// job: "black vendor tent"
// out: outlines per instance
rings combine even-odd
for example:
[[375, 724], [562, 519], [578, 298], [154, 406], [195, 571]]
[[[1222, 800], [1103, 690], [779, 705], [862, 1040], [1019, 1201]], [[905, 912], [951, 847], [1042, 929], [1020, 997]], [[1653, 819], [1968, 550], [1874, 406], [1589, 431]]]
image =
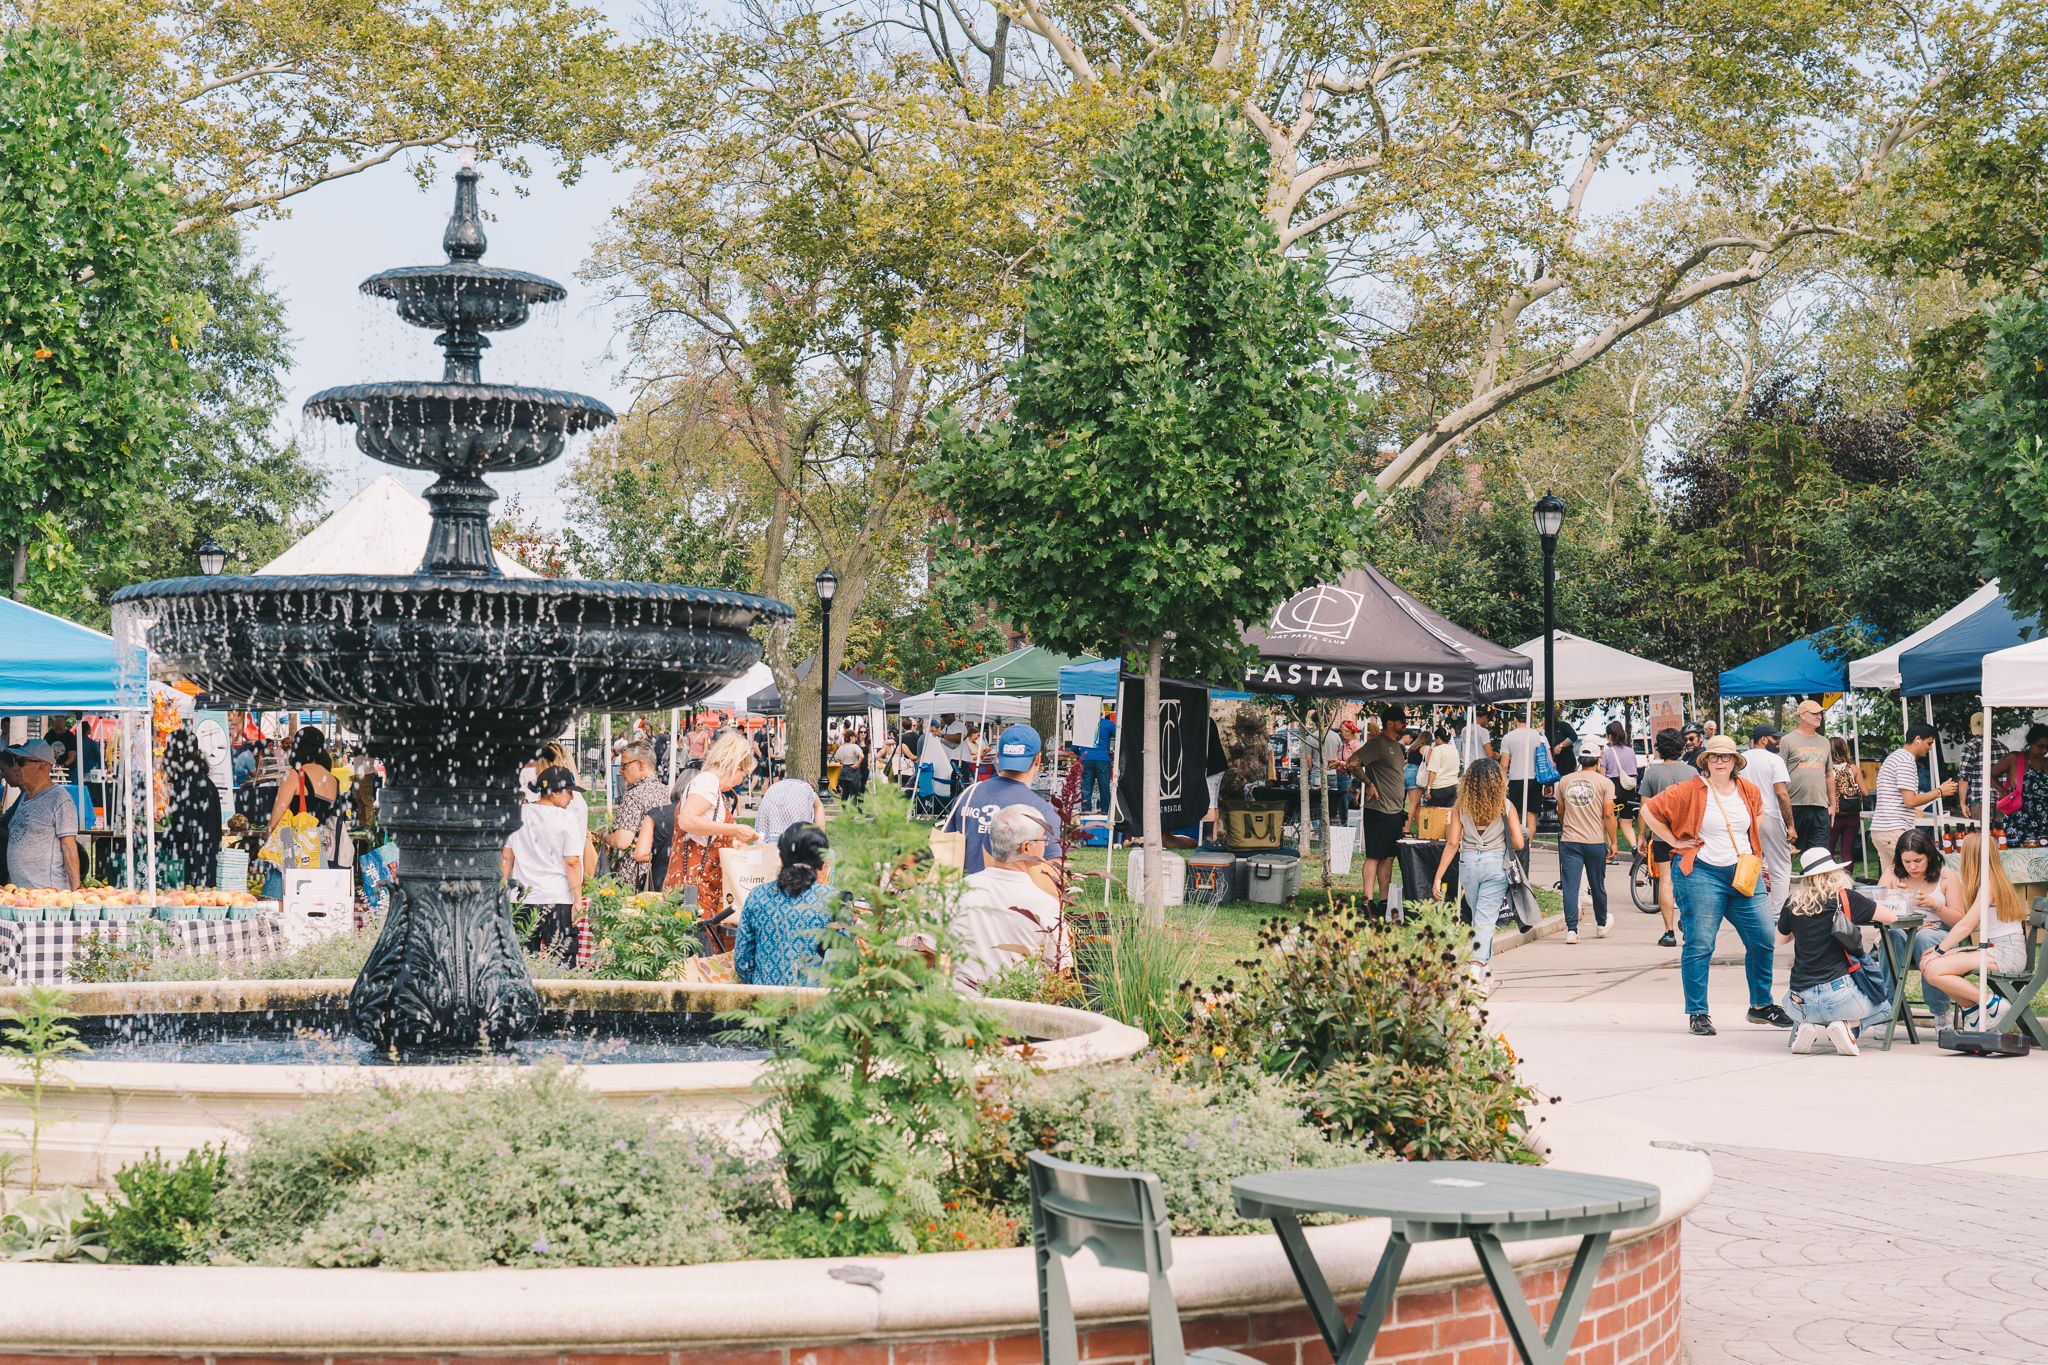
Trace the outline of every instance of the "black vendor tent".
[[[833, 682], [827, 712], [832, 715], [847, 715], [864, 714], [871, 708], [881, 708], [885, 703], [880, 692], [869, 687], [842, 671]], [[785, 713], [778, 687], [771, 686], [750, 696], [747, 701], [747, 709], [750, 714], [775, 716]], [[799, 678], [806, 678], [815, 661], [814, 656], [797, 665], [796, 673]]]
[[1472, 635], [1417, 601], [1369, 565], [1343, 574], [1335, 584], [1318, 584], [1282, 602], [1264, 629], [1246, 629], [1244, 639], [1260, 651], [1259, 662], [1247, 669], [1240, 686], [1251, 692], [1457, 705], [1490, 704], [1529, 698], [1533, 691], [1533, 662], [1527, 657]]

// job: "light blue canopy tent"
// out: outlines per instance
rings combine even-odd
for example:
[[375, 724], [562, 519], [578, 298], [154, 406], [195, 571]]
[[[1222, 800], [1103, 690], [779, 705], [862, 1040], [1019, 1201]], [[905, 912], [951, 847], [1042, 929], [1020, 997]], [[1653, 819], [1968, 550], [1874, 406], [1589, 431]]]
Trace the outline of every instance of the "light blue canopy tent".
[[1749, 697], [1799, 695], [1809, 693], [1836, 693], [1848, 690], [1847, 665], [1823, 657], [1811, 637], [1780, 648], [1736, 668], [1718, 674], [1721, 697]]
[[1899, 663], [1901, 692], [1906, 696], [1962, 692], [1977, 693], [1982, 691], [1982, 661], [1985, 655], [2043, 637], [2042, 622], [2016, 616], [2002, 595], [1938, 634], [1901, 653]]
[[134, 702], [124, 701], [117, 671], [112, 637], [8, 599], [0, 599], [0, 636], [7, 644], [0, 652], [0, 714], [38, 714], [66, 711], [97, 713], [131, 709]]
[[1115, 697], [1118, 688], [1121, 660], [1112, 658], [1061, 667], [1058, 672], [1058, 688], [1061, 695]]

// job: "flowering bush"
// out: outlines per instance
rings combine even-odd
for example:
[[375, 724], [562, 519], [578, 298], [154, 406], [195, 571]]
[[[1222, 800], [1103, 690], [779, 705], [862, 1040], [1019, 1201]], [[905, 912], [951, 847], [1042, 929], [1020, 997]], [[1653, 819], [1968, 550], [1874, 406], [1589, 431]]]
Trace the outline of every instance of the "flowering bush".
[[1334, 1139], [1371, 1140], [1397, 1156], [1416, 1159], [1536, 1160], [1524, 1143], [1537, 1093], [1518, 1079], [1512, 1050], [1485, 1027], [1485, 1009], [1467, 969], [1466, 931], [1448, 905], [1410, 902], [1407, 925], [1389, 925], [1344, 909], [1310, 922], [1269, 921], [1260, 929], [1259, 955], [1240, 964], [1245, 980], [1209, 990], [1189, 989], [1191, 1025], [1175, 1059], [1183, 1074], [1228, 1078], [1265, 1073], [1284, 1075], [1305, 1085], [1310, 1111]]

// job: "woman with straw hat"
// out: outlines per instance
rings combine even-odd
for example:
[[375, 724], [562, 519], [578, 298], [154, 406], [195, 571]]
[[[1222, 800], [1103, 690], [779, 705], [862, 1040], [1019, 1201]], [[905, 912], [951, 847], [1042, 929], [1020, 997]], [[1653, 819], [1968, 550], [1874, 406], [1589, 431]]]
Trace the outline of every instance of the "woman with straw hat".
[[1891, 923], [1897, 915], [1853, 888], [1849, 868], [1824, 847], [1804, 849], [1798, 861], [1798, 877], [1777, 919], [1778, 941], [1794, 948], [1785, 1008], [1798, 1027], [1789, 1044], [1794, 1054], [1809, 1055], [1824, 1036], [1837, 1055], [1858, 1056], [1856, 1039], [1861, 1030], [1881, 1025], [1890, 1013], [1890, 998], [1881, 981], [1862, 982], [1872, 974], [1859, 955], [1853, 955], [1833, 935], [1836, 911], [1844, 911], [1854, 926]]
[[1746, 761], [1730, 738], [1716, 734], [1699, 750], [1700, 779], [1675, 784], [1644, 804], [1642, 813], [1654, 837], [1673, 848], [1673, 894], [1680, 912], [1683, 941], [1681, 975], [1690, 1031], [1703, 1037], [1716, 1034], [1708, 1008], [1707, 989], [1715, 941], [1724, 918], [1733, 924], [1744, 946], [1750, 1022], [1788, 1028], [1794, 1022], [1771, 998], [1776, 944], [1768, 916], [1767, 886], [1761, 867], [1762, 794], [1752, 782], [1737, 776]]

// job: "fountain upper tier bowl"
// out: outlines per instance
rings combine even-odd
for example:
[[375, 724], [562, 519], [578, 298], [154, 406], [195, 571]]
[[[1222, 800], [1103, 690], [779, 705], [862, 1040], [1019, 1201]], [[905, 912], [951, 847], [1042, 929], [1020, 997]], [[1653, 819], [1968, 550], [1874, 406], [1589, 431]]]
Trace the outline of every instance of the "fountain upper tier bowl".
[[569, 436], [605, 427], [616, 419], [611, 407], [594, 398], [550, 388], [447, 381], [387, 381], [329, 388], [313, 396], [304, 406], [305, 413], [355, 427], [358, 447], [372, 458], [387, 464], [418, 469], [509, 472], [540, 467], [559, 457]]
[[292, 706], [314, 698], [354, 711], [423, 710], [446, 719], [470, 713], [556, 712], [600, 706], [623, 711], [665, 709], [698, 698], [760, 657], [749, 627], [791, 615], [789, 607], [761, 596], [690, 586], [545, 579], [409, 576], [191, 577], [124, 589], [120, 598], [151, 615], [150, 645], [165, 666], [236, 702]]

